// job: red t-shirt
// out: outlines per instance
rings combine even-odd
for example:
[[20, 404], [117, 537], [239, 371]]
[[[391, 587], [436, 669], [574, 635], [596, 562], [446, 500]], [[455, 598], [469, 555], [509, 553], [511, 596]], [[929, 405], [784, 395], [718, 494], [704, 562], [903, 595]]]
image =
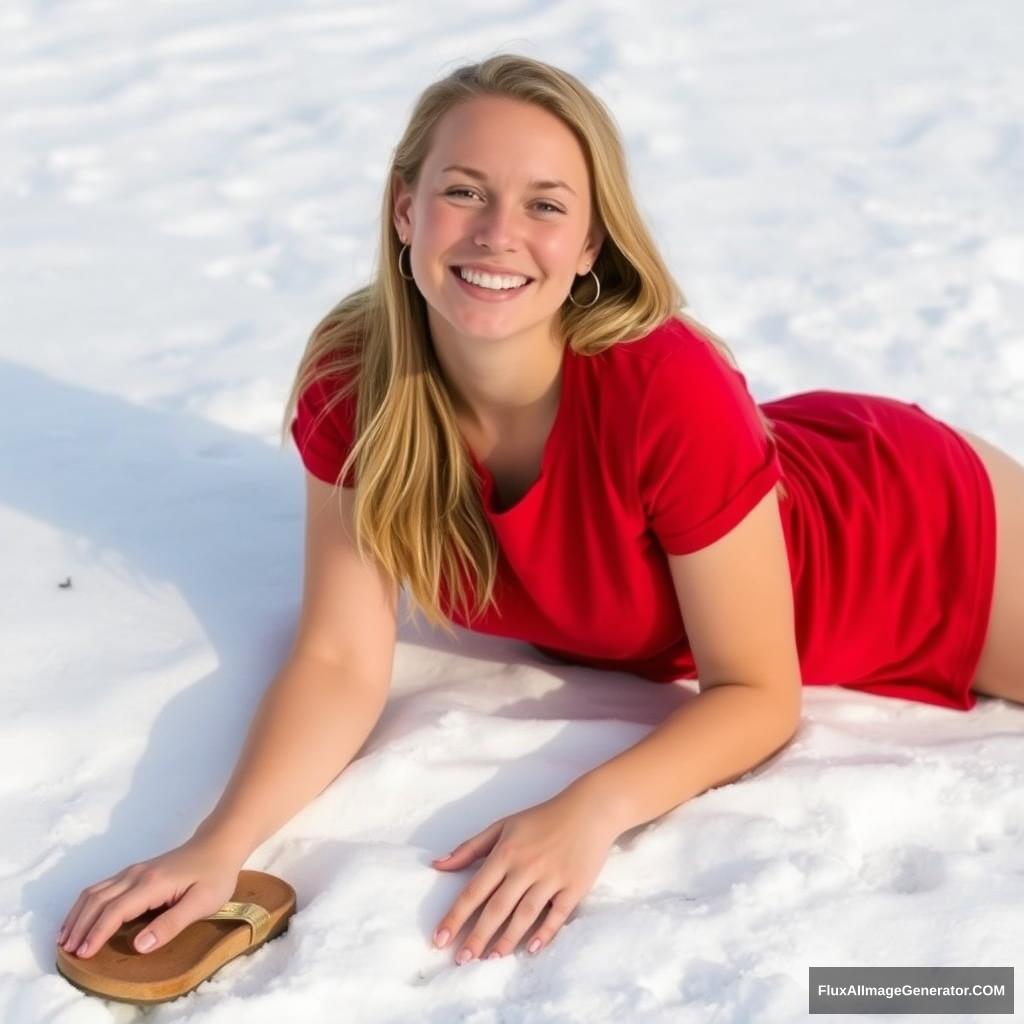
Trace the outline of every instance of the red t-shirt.
[[[833, 683], [955, 707], [971, 707], [970, 687], [987, 626], [994, 570], [994, 506], [982, 463], [959, 436], [912, 405], [858, 395], [815, 391], [763, 405], [775, 435], [768, 437], [742, 375], [727, 364], [709, 341], [674, 319], [638, 341], [616, 345], [593, 357], [565, 351], [559, 411], [545, 447], [539, 479], [515, 505], [502, 511], [495, 503], [493, 478], [475, 458], [485, 510], [500, 551], [495, 607], [469, 623], [455, 613], [452, 620], [475, 630], [525, 640], [554, 656], [579, 664], [627, 671], [659, 682], [690, 677], [696, 672], [665, 556], [687, 554], [707, 546], [736, 526], [778, 481], [783, 481], [782, 516], [794, 585], [797, 641], [805, 683]], [[294, 433], [305, 466], [318, 478], [334, 483], [352, 442], [353, 403], [348, 400], [323, 417], [330, 381], [312, 386], [300, 399]]]

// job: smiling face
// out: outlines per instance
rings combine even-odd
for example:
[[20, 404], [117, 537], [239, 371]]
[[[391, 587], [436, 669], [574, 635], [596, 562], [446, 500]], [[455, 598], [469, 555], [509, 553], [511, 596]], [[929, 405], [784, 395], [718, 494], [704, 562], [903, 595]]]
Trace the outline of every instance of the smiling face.
[[411, 265], [417, 286], [426, 300], [433, 342], [445, 346], [514, 339], [548, 344], [558, 333], [559, 312], [578, 274], [587, 274], [597, 255], [602, 234], [593, 224], [589, 175], [582, 148], [573, 133], [560, 119], [538, 106], [507, 98], [481, 97], [458, 104], [438, 121], [429, 153], [413, 186], [396, 182], [394, 218], [397, 234], [409, 244]]

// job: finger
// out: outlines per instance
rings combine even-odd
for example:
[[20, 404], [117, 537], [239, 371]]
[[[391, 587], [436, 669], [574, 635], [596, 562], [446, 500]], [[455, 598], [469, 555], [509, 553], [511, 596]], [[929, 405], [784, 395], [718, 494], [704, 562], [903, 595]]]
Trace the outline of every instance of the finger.
[[87, 909], [90, 902], [100, 890], [109, 886], [111, 879], [93, 886], [88, 887], [80, 892], [64, 918], [58, 930], [57, 943], [63, 946], [75, 931]]
[[149, 952], [166, 943], [191, 922], [216, 909], [221, 904], [205, 897], [192, 886], [179, 896], [176, 892], [150, 888], [140, 886], [128, 891], [120, 898], [109, 903], [102, 911], [76, 951], [77, 956], [84, 959], [94, 955], [110, 938], [124, 922], [133, 920], [152, 909], [168, 906], [168, 910], [152, 921], [133, 941], [138, 952]]
[[224, 901], [205, 893], [197, 886], [192, 886], [180, 900], [163, 913], [156, 917], [134, 940], [134, 947], [141, 953], [148, 953], [158, 949], [170, 941], [191, 924], [221, 907]]
[[129, 869], [123, 873], [125, 886], [123, 892], [113, 898], [108, 898], [94, 908], [96, 912], [80, 943], [72, 951], [81, 958], [88, 958], [106, 943], [118, 928], [125, 922], [133, 920], [147, 911], [178, 903], [188, 889], [180, 881], [160, 868], [151, 864], [142, 864]]
[[[487, 901], [468, 936], [461, 945], [455, 959], [456, 964], [460, 965], [483, 956], [484, 951], [500, 928], [513, 914], [524, 898], [529, 885], [525, 879], [514, 879], [509, 875]], [[538, 907], [538, 912], [542, 910], [547, 900], [543, 900]], [[531, 922], [536, 920], [536, 913]]]
[[453, 851], [442, 857], [435, 859], [432, 863], [437, 869], [449, 871], [462, 869], [490, 853], [500, 836], [504, 823], [500, 821], [493, 824], [483, 831], [461, 843]]
[[443, 917], [434, 932], [433, 941], [436, 948], [443, 949], [462, 929], [466, 923], [492, 895], [504, 879], [504, 871], [492, 864], [486, 863], [462, 890], [449, 910]]
[[89, 901], [112, 886], [117, 880], [117, 875], [83, 889], [78, 895], [62, 921], [58, 934], [58, 944], [62, 944], [64, 939], [73, 928]]
[[76, 951], [93, 925], [108, 903], [122, 894], [132, 884], [123, 874], [86, 888], [82, 891], [65, 920], [59, 940], [65, 950], [71, 952]]
[[111, 900], [101, 907], [85, 933], [82, 940], [72, 951], [77, 957], [85, 959], [95, 954], [111, 937], [123, 923], [134, 920], [149, 910], [163, 905], [168, 900], [156, 895], [150, 896], [147, 890], [136, 886], [115, 899]]
[[528, 942], [526, 951], [531, 954], [536, 954], [550, 943], [567, 920], [579, 902], [579, 898], [574, 896], [567, 890], [563, 890], [555, 895], [543, 920]]
[[512, 953], [526, 934], [528, 930], [538, 924], [550, 907], [551, 888], [547, 886], [533, 885], [525, 893], [509, 918], [508, 923], [491, 948], [488, 958], [498, 958]]

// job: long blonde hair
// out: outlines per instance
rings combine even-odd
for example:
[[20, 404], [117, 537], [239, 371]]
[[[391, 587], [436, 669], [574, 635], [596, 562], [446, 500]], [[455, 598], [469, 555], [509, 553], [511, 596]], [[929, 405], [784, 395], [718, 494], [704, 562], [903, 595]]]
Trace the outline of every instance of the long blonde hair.
[[[431, 344], [425, 302], [413, 283], [404, 279], [399, 268], [400, 243], [392, 219], [395, 183], [414, 187], [440, 119], [457, 104], [486, 95], [533, 103], [558, 117], [576, 135], [590, 170], [595, 212], [606, 237], [593, 268], [601, 283], [599, 302], [585, 309], [566, 301], [561, 310], [561, 331], [575, 352], [588, 355], [640, 337], [680, 312], [685, 302], [643, 222], [630, 189], [624, 149], [617, 129], [604, 104], [576, 78], [551, 66], [522, 56], [500, 55], [456, 70], [423, 91], [394, 154], [382, 205], [378, 267], [372, 283], [341, 301], [316, 327], [303, 355], [288, 405], [286, 423], [291, 421], [300, 394], [313, 382], [334, 374], [349, 382], [333, 401], [355, 392], [355, 441], [338, 481], [352, 469], [356, 475], [355, 532], [360, 551], [376, 560], [432, 623], [445, 624], [447, 609], [458, 608], [467, 618], [481, 613], [494, 598], [498, 551], [481, 502], [477, 481]], [[730, 359], [726, 345], [705, 329], [699, 328]]]

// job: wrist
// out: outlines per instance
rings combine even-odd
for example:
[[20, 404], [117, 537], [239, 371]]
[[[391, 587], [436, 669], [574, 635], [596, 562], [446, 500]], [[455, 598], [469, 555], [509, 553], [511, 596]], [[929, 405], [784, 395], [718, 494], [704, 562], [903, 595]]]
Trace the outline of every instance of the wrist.
[[566, 793], [586, 803], [594, 820], [601, 822], [607, 830], [612, 841], [633, 827], [645, 823], [637, 816], [638, 812], [636, 801], [613, 764], [606, 762], [581, 776], [567, 788]]
[[204, 820], [195, 830], [190, 841], [215, 850], [218, 858], [237, 861], [240, 866], [245, 862], [259, 843], [241, 823], [229, 821], [218, 820], [211, 816]]

